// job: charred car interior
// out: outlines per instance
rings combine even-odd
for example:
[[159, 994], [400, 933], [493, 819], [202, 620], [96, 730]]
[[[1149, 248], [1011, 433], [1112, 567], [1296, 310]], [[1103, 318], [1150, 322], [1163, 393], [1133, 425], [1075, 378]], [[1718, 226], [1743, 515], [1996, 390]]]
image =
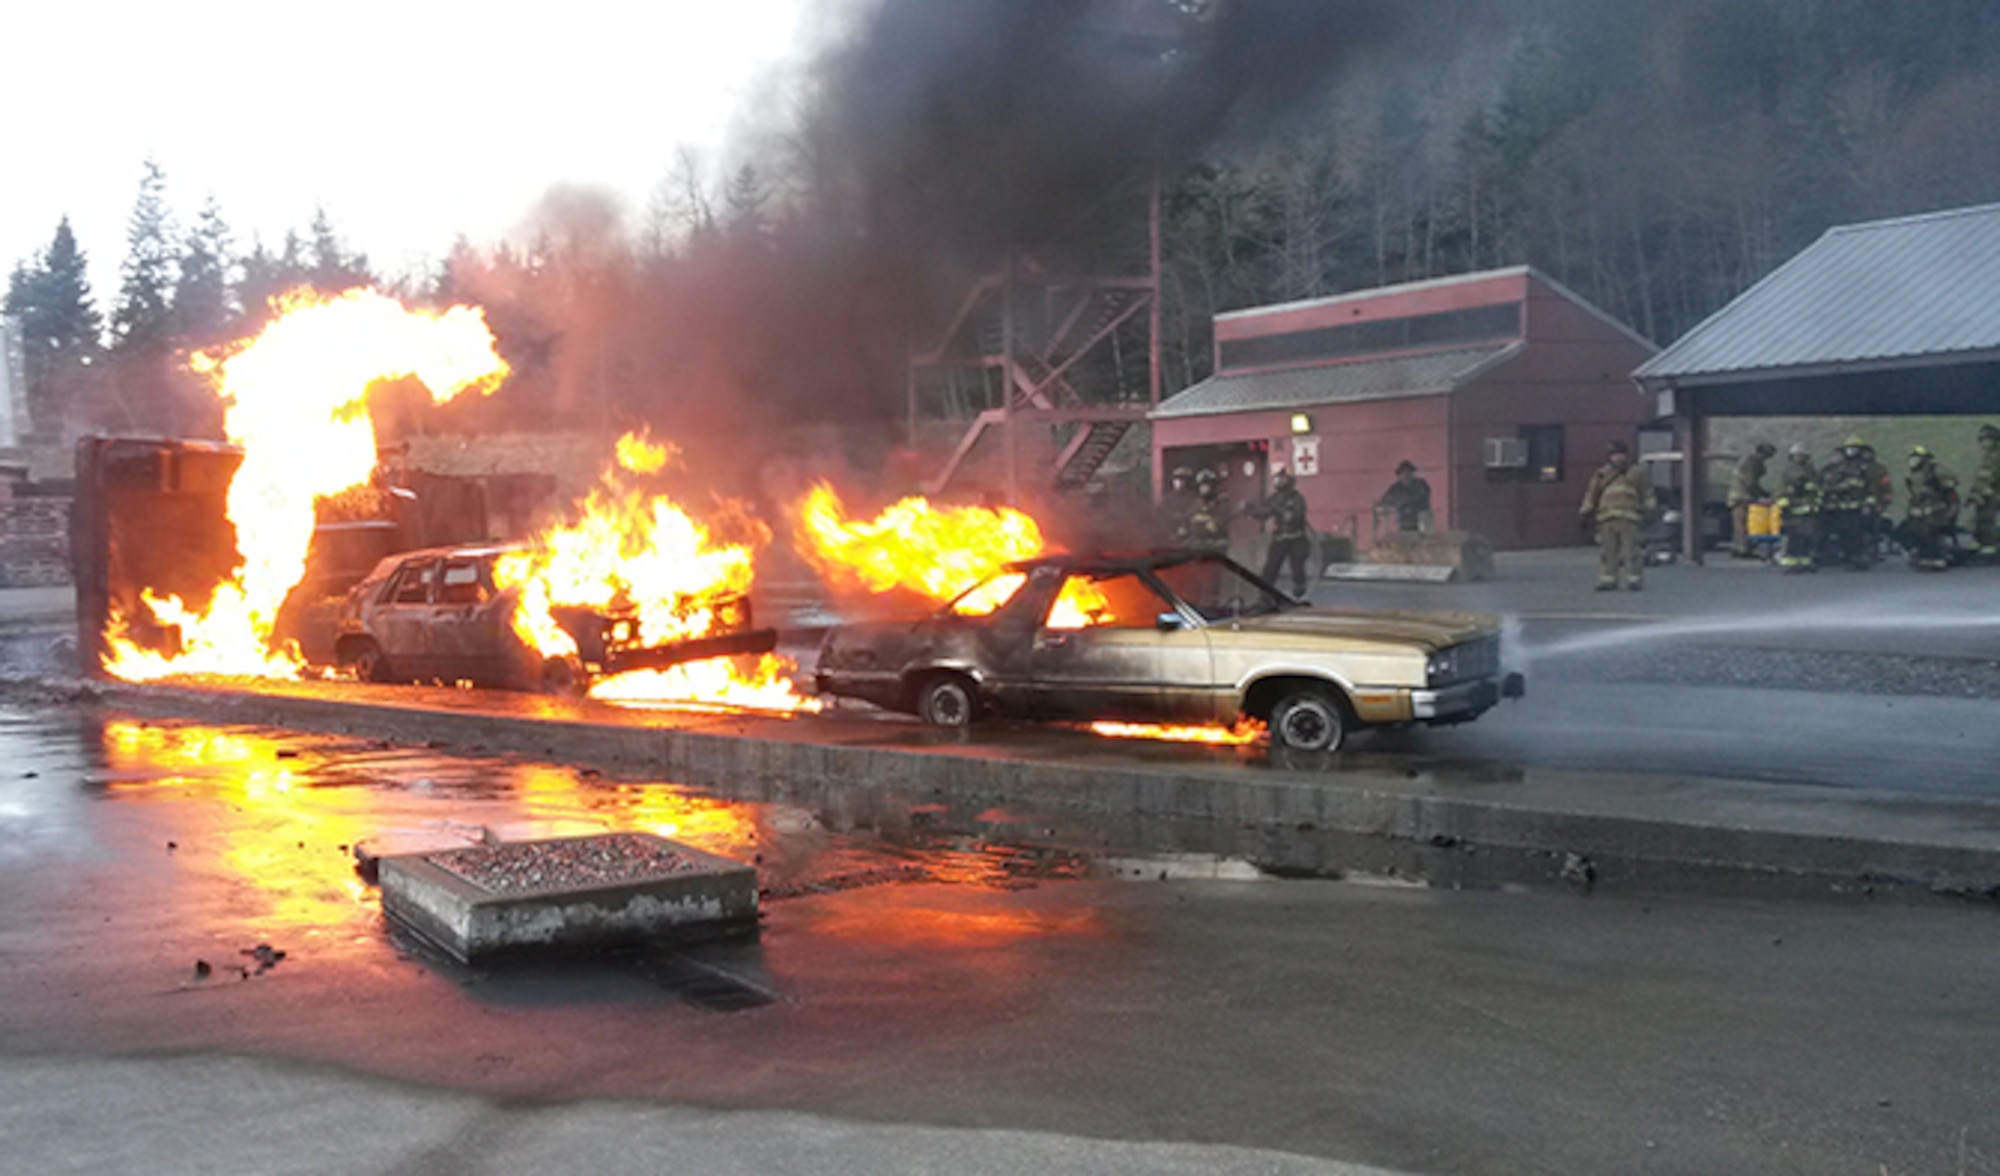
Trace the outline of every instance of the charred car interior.
[[618, 603], [601, 610], [557, 607], [551, 614], [576, 644], [574, 655], [545, 657], [522, 640], [513, 628], [519, 594], [496, 586], [494, 562], [515, 547], [479, 546], [409, 551], [383, 560], [344, 598], [333, 643], [333, 662], [366, 681], [464, 681], [497, 688], [573, 694], [598, 677], [644, 669], [660, 669], [705, 658], [769, 652], [776, 644], [775, 630], [754, 628], [751, 602], [745, 595], [725, 594], [689, 604], [707, 613], [710, 622], [699, 637], [647, 643], [635, 609]]

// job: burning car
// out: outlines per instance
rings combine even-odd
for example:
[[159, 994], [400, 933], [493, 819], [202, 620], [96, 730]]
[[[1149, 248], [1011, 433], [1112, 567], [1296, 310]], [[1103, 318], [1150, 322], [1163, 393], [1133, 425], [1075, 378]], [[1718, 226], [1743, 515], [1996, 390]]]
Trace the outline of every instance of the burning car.
[[713, 619], [699, 636], [647, 645], [635, 610], [622, 607], [599, 609], [555, 607], [550, 613], [576, 644], [574, 656], [545, 657], [520, 638], [514, 625], [518, 592], [496, 588], [495, 562], [515, 546], [431, 548], [386, 557], [348, 594], [341, 609], [334, 645], [334, 660], [364, 681], [465, 681], [499, 688], [574, 693], [598, 677], [716, 657], [769, 652], [776, 644], [775, 630], [754, 628], [750, 600], [741, 594], [722, 593], [690, 603]]
[[959, 728], [986, 714], [1070, 721], [1114, 719], [1175, 723], [1229, 723], [1246, 717], [1267, 722], [1273, 745], [1308, 751], [1334, 751], [1357, 726], [1467, 722], [1524, 688], [1520, 674], [1502, 675], [1498, 619], [1481, 613], [1330, 610], [1303, 605], [1222, 555], [1175, 553], [1128, 557], [1058, 556], [1013, 563], [921, 621], [838, 626], [825, 637], [815, 672], [821, 694], [850, 697], [914, 714], [934, 725]]

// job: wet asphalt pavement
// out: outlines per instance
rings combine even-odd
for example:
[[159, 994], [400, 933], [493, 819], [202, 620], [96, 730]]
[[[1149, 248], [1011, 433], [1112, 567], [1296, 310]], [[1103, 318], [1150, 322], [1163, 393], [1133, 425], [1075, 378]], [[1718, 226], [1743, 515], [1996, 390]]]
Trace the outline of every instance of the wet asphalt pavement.
[[[2000, 955], [1990, 909], [1625, 899], [1260, 879], [1227, 863], [1168, 855], [1111, 860], [1022, 812], [893, 811], [726, 800], [607, 770], [265, 730], [143, 720], [72, 707], [0, 716], [0, 1171], [657, 1171], [690, 1163], [717, 1171], [1344, 1171], [1348, 1162], [1414, 1172], [1992, 1172], [2000, 1169], [2000, 1007], [1990, 997]], [[555, 964], [469, 969], [438, 961], [391, 931], [355, 865], [355, 845], [398, 847], [586, 829], [651, 829], [756, 864], [768, 900], [758, 939], [673, 953], [608, 953]]]
[[[711, 796], [584, 762], [560, 765], [364, 739], [140, 718], [25, 691], [0, 720], [0, 1171], [618, 1172], [687, 1167], [727, 1172], [1350, 1172], [1354, 1163], [1407, 1172], [2000, 1173], [2000, 954], [1991, 908], [1490, 892], [1264, 877], [1174, 829], [1097, 829], [1074, 814], [885, 801], [886, 793]], [[1929, 580], [1896, 571], [1795, 580], [1748, 568], [1658, 570], [1644, 595], [1578, 593], [1568, 557], [1514, 563], [1504, 584], [1322, 589], [1342, 603], [1498, 607], [1515, 617], [1531, 660], [1531, 696], [1463, 728], [1369, 734], [1333, 766], [1473, 781], [1642, 772], [1986, 800], [1998, 790], [1996, 570]], [[602, 829], [650, 829], [757, 865], [766, 914], [755, 942], [474, 970], [434, 958], [387, 926], [354, 853]], [[1068, 732], [999, 727], [955, 748], [958, 754], [1264, 772], [1256, 753], [1117, 743]], [[925, 747], [936, 735], [863, 710], [810, 719], [630, 713], [621, 721], [861, 745]], [[457, 691], [294, 687], [480, 713], [564, 717], [562, 704]], [[39, 630], [0, 634], [35, 652], [49, 644]]]

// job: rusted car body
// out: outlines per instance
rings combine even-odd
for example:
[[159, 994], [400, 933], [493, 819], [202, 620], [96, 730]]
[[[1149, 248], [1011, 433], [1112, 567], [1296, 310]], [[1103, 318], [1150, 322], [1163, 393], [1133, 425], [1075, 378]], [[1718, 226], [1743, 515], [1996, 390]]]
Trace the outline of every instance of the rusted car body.
[[1493, 616], [1458, 612], [1343, 611], [1304, 606], [1225, 557], [1186, 552], [1127, 557], [1062, 556], [1015, 564], [921, 621], [843, 626], [825, 636], [816, 669], [818, 691], [912, 712], [936, 725], [961, 726], [984, 713], [1072, 722], [1108, 719], [1179, 723], [1229, 723], [1246, 716], [1268, 722], [1274, 745], [1317, 751], [1335, 750], [1356, 726], [1467, 722], [1524, 687], [1520, 676], [1502, 674], [1499, 623]]
[[520, 638], [512, 627], [516, 593], [496, 588], [493, 563], [512, 546], [429, 548], [384, 558], [344, 599], [334, 641], [334, 662], [367, 681], [465, 681], [495, 688], [569, 693], [582, 689], [595, 677], [646, 668], [658, 669], [703, 658], [770, 651], [777, 641], [774, 630], [754, 628], [750, 600], [739, 594], [702, 602], [717, 619], [712, 632], [699, 638], [651, 646], [641, 645], [636, 616], [629, 610], [555, 609], [553, 615], [579, 647], [575, 657], [545, 658]]

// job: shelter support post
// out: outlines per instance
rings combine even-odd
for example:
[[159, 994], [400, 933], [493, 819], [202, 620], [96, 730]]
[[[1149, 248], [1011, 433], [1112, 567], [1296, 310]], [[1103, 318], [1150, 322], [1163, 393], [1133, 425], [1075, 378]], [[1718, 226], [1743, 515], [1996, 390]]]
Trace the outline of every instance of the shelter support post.
[[1702, 565], [1704, 550], [1703, 537], [1706, 483], [1706, 458], [1704, 450], [1705, 420], [1691, 405], [1678, 416], [1679, 446], [1684, 456], [1681, 495], [1681, 547], [1683, 560], [1692, 565]]

